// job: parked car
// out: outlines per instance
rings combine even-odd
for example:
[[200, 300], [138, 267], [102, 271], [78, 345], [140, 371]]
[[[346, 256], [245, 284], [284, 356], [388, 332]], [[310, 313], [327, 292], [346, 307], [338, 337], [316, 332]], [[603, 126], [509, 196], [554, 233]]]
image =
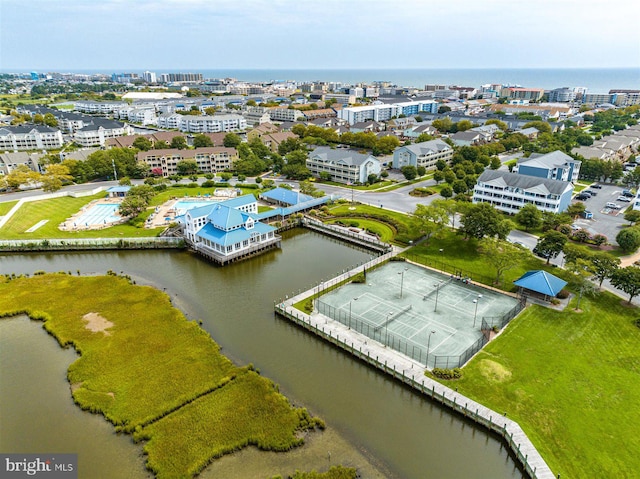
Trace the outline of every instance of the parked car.
[[538, 249], [536, 245], [532, 251], [535, 255], [546, 259], [550, 257], [550, 254], [548, 253], [542, 252], [539, 250]]
[[617, 201], [626, 202], [628, 202], [627, 203], [632, 201], [629, 197], [625, 196], [619, 196], [617, 199]]
[[590, 197], [590, 195], [586, 195], [582, 193], [575, 197], [576, 200], [583, 201], [588, 200]]
[[591, 191], [586, 191], [583, 193], [588, 194], [595, 197], [596, 195], [597, 197], [597, 192]]
[[605, 205], [606, 208], [613, 209], [620, 209], [622, 208], [621, 205], [619, 205], [615, 203], [611, 202], [607, 202]]
[[630, 191], [632, 190], [625, 189], [624, 191], [623, 189], [622, 195], [626, 197], [635, 197], [635, 195]]
[[591, 188], [596, 189], [602, 189], [602, 185], [596, 184], [592, 185], [591, 184]]

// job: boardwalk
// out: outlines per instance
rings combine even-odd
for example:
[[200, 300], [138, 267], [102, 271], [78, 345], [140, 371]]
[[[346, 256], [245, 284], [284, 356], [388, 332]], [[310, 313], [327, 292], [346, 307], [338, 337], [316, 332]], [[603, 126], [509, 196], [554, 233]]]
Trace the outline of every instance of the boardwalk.
[[[281, 315], [375, 367], [383, 371], [413, 388], [502, 436], [528, 475], [534, 479], [552, 479], [556, 477], [518, 424], [501, 413], [496, 412], [433, 380], [424, 375], [424, 365], [357, 332], [338, 322], [316, 312], [308, 315], [293, 307], [294, 304], [313, 295], [317, 291], [313, 289], [275, 303], [275, 311]], [[342, 282], [360, 271], [358, 269], [343, 274], [326, 283], [325, 287]], [[366, 264], [367, 269], [387, 259], [394, 253], [388, 253]]]

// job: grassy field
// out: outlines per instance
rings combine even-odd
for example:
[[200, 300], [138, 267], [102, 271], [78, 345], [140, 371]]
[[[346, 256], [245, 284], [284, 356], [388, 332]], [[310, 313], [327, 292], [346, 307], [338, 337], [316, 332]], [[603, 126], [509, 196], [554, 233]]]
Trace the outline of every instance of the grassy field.
[[[58, 226], [92, 200], [104, 198], [104, 192], [92, 196], [79, 198], [63, 197], [27, 203], [23, 204], [20, 208], [7, 222], [0, 230], [0, 239], [16, 240], [27, 239], [62, 238], [130, 237], [143, 237], [156, 236], [165, 228], [148, 229], [140, 228], [125, 224], [99, 230], [89, 230], [80, 232], [66, 231], [61, 231]], [[27, 234], [26, 231], [42, 220], [48, 220], [48, 222], [33, 232]]]
[[6, 215], [17, 202], [18, 201], [11, 201], [7, 202], [4, 202], [0, 203], [0, 216], [2, 216]]
[[[213, 340], [194, 322], [187, 321], [179, 311], [171, 306], [168, 296], [153, 288], [131, 285], [127, 279], [113, 276], [77, 277], [65, 274], [45, 274], [0, 282], [0, 316], [9, 316], [24, 312], [35, 318], [44, 320], [44, 327], [64, 346], [73, 345], [81, 355], [69, 368], [67, 376], [72, 388], [74, 401], [83, 409], [102, 414], [121, 431], [133, 433], [138, 440], [146, 440], [145, 451], [148, 456], [148, 467], [160, 477], [191, 477], [216, 457], [250, 445], [269, 450], [284, 451], [301, 444], [297, 431], [322, 424], [302, 409], [293, 409], [271, 381], [261, 377], [249, 368], [238, 368], [222, 355]], [[92, 313], [103, 319], [96, 330], [91, 330], [85, 318]]]
[[531, 306], [509, 325], [503, 334], [486, 346], [464, 369], [464, 378], [447, 385], [497, 411], [504, 411], [521, 425], [555, 473], [572, 478], [639, 477], [640, 465], [638, 427], [640, 423], [640, 330], [631, 323], [638, 315], [637, 309], [625, 307], [620, 299], [608, 293], [603, 293], [595, 299], [582, 297], [580, 313], [572, 312], [573, 304], [562, 313], [538, 306]]
[[364, 218], [352, 217], [344, 217], [329, 221], [329, 223], [335, 223], [338, 221], [360, 228], [365, 229], [377, 235], [380, 240], [384, 242], [391, 242], [396, 234], [395, 230], [386, 223], [374, 220]]

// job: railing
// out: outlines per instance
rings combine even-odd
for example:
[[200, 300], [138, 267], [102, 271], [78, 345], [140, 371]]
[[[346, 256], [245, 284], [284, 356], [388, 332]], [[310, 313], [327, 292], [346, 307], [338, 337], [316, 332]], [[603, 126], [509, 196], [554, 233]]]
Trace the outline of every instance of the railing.
[[185, 247], [185, 242], [182, 238], [166, 237], [147, 237], [143, 238], [79, 238], [55, 239], [11, 240], [0, 240], [0, 252], [48, 251], [79, 250], [133, 249], [177, 249]]
[[292, 308], [283, 302], [275, 304], [275, 312], [348, 352], [359, 359], [379, 369], [419, 392], [424, 394], [492, 431], [501, 435], [524, 470], [533, 479], [552, 479], [556, 477], [517, 423], [496, 412], [481, 405], [419, 373], [419, 379], [413, 374], [409, 377], [404, 369], [398, 369], [395, 364], [390, 366], [386, 360], [382, 362], [368, 350], [363, 351], [363, 347], [347, 339], [346, 335], [342, 338], [329, 327], [315, 325], [311, 317]]
[[302, 219], [303, 226], [319, 230], [349, 241], [353, 241], [359, 244], [366, 245], [385, 252], [389, 251], [393, 248], [391, 245], [380, 240], [376, 237], [364, 234], [352, 232], [347, 229], [325, 224], [319, 221], [306, 217]]

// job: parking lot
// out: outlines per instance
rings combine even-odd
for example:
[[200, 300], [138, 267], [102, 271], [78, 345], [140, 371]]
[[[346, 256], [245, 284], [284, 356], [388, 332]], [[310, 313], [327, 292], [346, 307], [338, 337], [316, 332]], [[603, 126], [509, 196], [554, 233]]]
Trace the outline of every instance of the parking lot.
[[[618, 186], [602, 184], [602, 189], [597, 189], [589, 188], [588, 191], [595, 191], [597, 195], [583, 201], [587, 210], [593, 213], [593, 218], [589, 220], [581, 218], [575, 221], [576, 225], [586, 229], [592, 234], [601, 234], [607, 237], [609, 242], [613, 244], [617, 244], [615, 239], [621, 228], [626, 223], [623, 218], [625, 210], [631, 206], [632, 202], [624, 202], [617, 200], [622, 194], [623, 187]], [[606, 203], [614, 203], [622, 207], [619, 209], [607, 208]]]

